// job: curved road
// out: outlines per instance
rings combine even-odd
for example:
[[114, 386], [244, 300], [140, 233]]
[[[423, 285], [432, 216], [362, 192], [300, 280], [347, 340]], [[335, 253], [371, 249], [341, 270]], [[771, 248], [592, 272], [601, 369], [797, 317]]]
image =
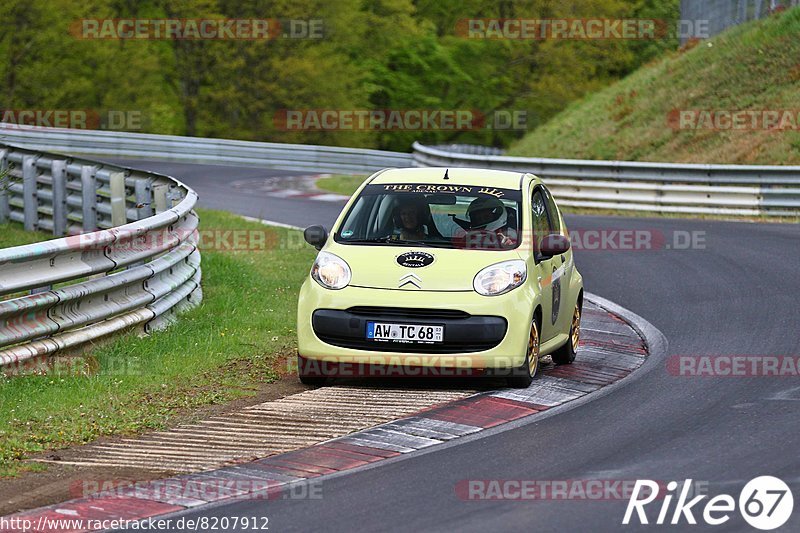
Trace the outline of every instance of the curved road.
[[[398, 461], [324, 480], [322, 500], [241, 501], [193, 512], [188, 515], [269, 516], [271, 528], [278, 531], [429, 530], [450, 531], [523, 530], [535, 531], [604, 531], [652, 529], [685, 530], [691, 526], [621, 526], [627, 501], [462, 501], [456, 496], [455, 485], [465, 479], [558, 480], [646, 478], [665, 481], [691, 479], [707, 484], [707, 493], [738, 495], [747, 480], [760, 475], [776, 475], [789, 484], [800, 499], [800, 380], [796, 377], [695, 377], [671, 375], [663, 359], [645, 367], [625, 386], [562, 414], [461, 444], [411, 454]], [[569, 230], [634, 230], [655, 236], [652, 241], [670, 243], [692, 232], [703, 241], [689, 250], [663, 246], [655, 250], [583, 250], [575, 252], [587, 289], [634, 311], [660, 329], [669, 340], [669, 355], [800, 355], [800, 313], [796, 310], [800, 293], [800, 226], [665, 219], [569, 216]], [[342, 204], [273, 198], [236, 192], [227, 183], [245, 177], [292, 174], [288, 172], [172, 164], [140, 161], [129, 164], [173, 174], [199, 192], [202, 205], [301, 226], [316, 223], [330, 225]], [[754, 531], [735, 511], [728, 523], [713, 530]], [[796, 501], [794, 514], [783, 530], [800, 530], [800, 501]], [[655, 521], [661, 503], [648, 506], [650, 521]], [[701, 524], [703, 502], [694, 509]]]

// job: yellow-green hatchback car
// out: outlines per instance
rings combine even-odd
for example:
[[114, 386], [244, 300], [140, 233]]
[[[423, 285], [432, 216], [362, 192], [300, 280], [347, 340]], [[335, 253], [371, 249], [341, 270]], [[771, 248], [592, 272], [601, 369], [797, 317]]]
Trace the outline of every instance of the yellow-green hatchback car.
[[343, 209], [329, 235], [321, 225], [305, 229], [305, 240], [320, 250], [300, 291], [298, 310], [298, 373], [303, 384], [323, 384], [329, 377], [368, 376], [505, 376], [512, 387], [528, 387], [538, 371], [540, 358], [549, 354], [556, 365], [572, 363], [579, 344], [584, 282], [575, 265], [563, 216], [544, 183], [533, 174], [477, 169], [414, 168], [381, 170], [365, 180]]

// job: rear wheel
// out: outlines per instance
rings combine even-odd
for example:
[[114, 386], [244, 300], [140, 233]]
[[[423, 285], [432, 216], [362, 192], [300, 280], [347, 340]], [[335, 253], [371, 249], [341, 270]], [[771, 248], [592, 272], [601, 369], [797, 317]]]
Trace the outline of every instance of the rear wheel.
[[540, 342], [539, 326], [535, 319], [531, 325], [526, 353], [526, 357], [522, 367], [513, 370], [515, 375], [507, 379], [509, 386], [515, 388], [527, 388], [532, 382], [539, 368]]
[[581, 312], [579, 301], [575, 307], [570, 328], [568, 341], [560, 348], [551, 355], [554, 363], [559, 364], [571, 364], [575, 359], [580, 340]]

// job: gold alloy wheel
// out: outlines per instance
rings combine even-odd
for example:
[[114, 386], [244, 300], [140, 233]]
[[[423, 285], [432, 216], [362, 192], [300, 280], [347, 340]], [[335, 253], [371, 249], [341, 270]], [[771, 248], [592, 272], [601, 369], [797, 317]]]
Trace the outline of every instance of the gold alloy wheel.
[[572, 320], [572, 330], [571, 339], [573, 351], [577, 351], [579, 345], [580, 337], [580, 333], [581, 313], [579, 305], [576, 304]]
[[535, 376], [538, 369], [540, 348], [538, 325], [535, 320], [531, 326], [528, 345], [528, 363], [530, 376]]

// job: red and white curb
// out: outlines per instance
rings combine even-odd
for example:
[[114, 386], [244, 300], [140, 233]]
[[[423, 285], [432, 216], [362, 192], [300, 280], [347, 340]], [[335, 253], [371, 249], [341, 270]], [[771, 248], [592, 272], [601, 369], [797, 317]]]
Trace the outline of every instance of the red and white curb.
[[[82, 519], [84, 524], [105, 519], [137, 520], [160, 516], [225, 500], [275, 498], [293, 484], [368, 465], [442, 444], [523, 418], [530, 417], [597, 391], [618, 381], [643, 364], [648, 353], [649, 342], [643, 338], [644, 333], [619, 316], [620, 309], [609, 302], [587, 295], [583, 313], [582, 341], [576, 361], [570, 365], [544, 367], [529, 389], [506, 389], [478, 394], [436, 405], [409, 416], [301, 449], [241, 464], [198, 473], [181, 475], [79, 499], [6, 517], [6, 524], [15, 519], [25, 519], [35, 526], [49, 519]], [[69, 531], [92, 531], [77, 527]], [[2, 529], [9, 532], [23, 529]]]

